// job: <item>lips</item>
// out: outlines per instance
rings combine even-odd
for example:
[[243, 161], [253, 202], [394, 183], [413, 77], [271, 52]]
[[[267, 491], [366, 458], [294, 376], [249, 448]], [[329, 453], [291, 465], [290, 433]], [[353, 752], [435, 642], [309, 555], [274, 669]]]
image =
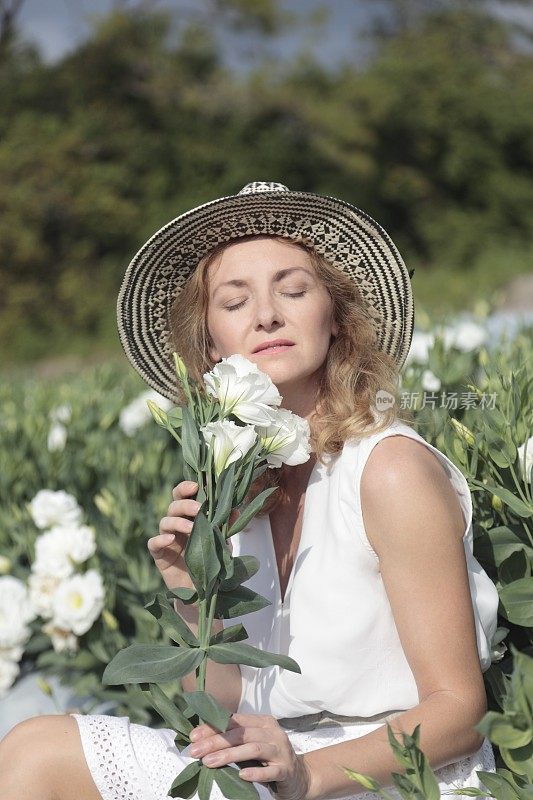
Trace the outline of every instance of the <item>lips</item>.
[[270, 342], [265, 342], [260, 345], [254, 349], [254, 353], [260, 352], [266, 349], [270, 349], [276, 347], [288, 346], [292, 346], [295, 344], [289, 340], [280, 339], [278, 340], [273, 340]]

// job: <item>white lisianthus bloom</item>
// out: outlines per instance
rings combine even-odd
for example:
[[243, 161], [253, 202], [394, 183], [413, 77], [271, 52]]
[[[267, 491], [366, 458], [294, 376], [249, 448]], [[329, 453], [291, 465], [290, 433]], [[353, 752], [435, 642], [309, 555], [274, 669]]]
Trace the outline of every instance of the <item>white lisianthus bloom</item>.
[[69, 577], [74, 571], [73, 562], [77, 564], [82, 563], [92, 556], [96, 550], [96, 543], [94, 527], [83, 525], [81, 526], [56, 526], [39, 537], [36, 542], [36, 557], [32, 569], [35, 574], [64, 578]]
[[2, 576], [0, 580], [0, 648], [6, 648], [19, 647], [25, 643], [31, 634], [28, 623], [35, 619], [36, 614], [31, 604], [26, 586], [19, 580], [12, 576]]
[[280, 467], [284, 462], [288, 465], [294, 465], [305, 463], [310, 458], [310, 449], [309, 445], [310, 427], [307, 420], [286, 409], [275, 409], [273, 421], [268, 427], [258, 428], [258, 433], [262, 440], [263, 446], [268, 452], [267, 462], [271, 468]]
[[435, 338], [433, 333], [414, 330], [409, 352], [405, 362], [406, 365], [413, 362], [423, 364], [427, 363], [429, 356], [429, 352], [433, 346]]
[[19, 662], [22, 658], [24, 650], [23, 646], [17, 645], [19, 646], [4, 648], [0, 648], [0, 660], [10, 660], [15, 662]]
[[87, 632], [91, 627], [103, 609], [105, 597], [105, 591], [100, 573], [93, 569], [88, 571], [84, 575], [77, 574], [63, 581], [54, 594], [52, 602], [53, 608], [53, 626], [65, 630], [70, 631], [79, 636]]
[[43, 489], [39, 491], [29, 504], [29, 510], [36, 526], [43, 529], [58, 525], [79, 524], [82, 518], [82, 510], [79, 506], [75, 497], [62, 490], [56, 491]]
[[234, 422], [226, 419], [208, 423], [200, 429], [205, 440], [213, 453], [213, 462], [217, 479], [227, 466], [245, 456], [257, 441], [257, 433], [253, 425], [239, 426]]
[[142, 427], [152, 420], [153, 418], [146, 400], [151, 400], [165, 411], [171, 410], [175, 405], [170, 400], [154, 390], [150, 389], [142, 393], [124, 408], [121, 411], [119, 417], [119, 426], [125, 434], [131, 437]]
[[70, 404], [66, 403], [52, 409], [49, 414], [49, 417], [52, 422], [68, 423], [70, 421], [71, 417], [72, 410]]
[[0, 658], [0, 699], [6, 696], [7, 692], [11, 687], [17, 678], [20, 671], [19, 664], [9, 659]]
[[[517, 448], [518, 455], [521, 475], [524, 481], [530, 481], [531, 469], [533, 466], [533, 436]], [[525, 459], [525, 471], [524, 468], [524, 457]]]
[[425, 390], [430, 391], [438, 391], [441, 387], [441, 381], [430, 369], [426, 369], [423, 373], [421, 379], [422, 385]]
[[226, 416], [231, 413], [243, 422], [254, 425], [268, 425], [272, 418], [272, 408], [280, 405], [282, 398], [270, 377], [260, 370], [257, 365], [239, 354], [233, 354], [227, 358], [223, 358], [210, 372], [204, 373], [203, 377], [207, 393], [213, 396], [219, 401], [222, 413]]
[[38, 575], [51, 576], [60, 579], [68, 578], [74, 571], [74, 565], [70, 555], [70, 537], [69, 530], [57, 525], [37, 538], [35, 546], [35, 560], [32, 566], [33, 573]]
[[35, 611], [39, 615], [44, 618], [49, 618], [53, 615], [52, 602], [52, 598], [62, 579], [56, 576], [36, 573], [32, 572], [28, 578], [30, 600]]
[[54, 651], [59, 653], [64, 652], [68, 652], [73, 653], [77, 651], [79, 646], [78, 639], [72, 632], [58, 627], [52, 621], [45, 624], [42, 629], [44, 633], [50, 637]]
[[444, 343], [446, 347], [454, 346], [463, 352], [470, 352], [479, 348], [486, 342], [488, 335], [487, 330], [473, 321], [465, 320], [459, 322], [452, 326], [446, 326], [443, 333]]
[[67, 429], [61, 422], [54, 422], [49, 431], [47, 441], [47, 448], [49, 452], [57, 451], [61, 451], [64, 449], [67, 439]]

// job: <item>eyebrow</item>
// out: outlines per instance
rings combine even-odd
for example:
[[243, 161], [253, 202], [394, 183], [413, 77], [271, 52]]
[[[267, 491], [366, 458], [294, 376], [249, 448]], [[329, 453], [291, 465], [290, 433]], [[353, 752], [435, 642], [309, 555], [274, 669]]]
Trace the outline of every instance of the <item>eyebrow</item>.
[[[312, 277], [312, 273], [306, 268], [298, 266], [279, 270], [274, 275], [274, 281], [278, 282], [291, 273], [300, 270]], [[238, 287], [247, 286], [248, 282], [246, 280], [237, 278], [222, 283], [218, 285], [213, 294], [213, 299], [220, 288], [230, 285]]]

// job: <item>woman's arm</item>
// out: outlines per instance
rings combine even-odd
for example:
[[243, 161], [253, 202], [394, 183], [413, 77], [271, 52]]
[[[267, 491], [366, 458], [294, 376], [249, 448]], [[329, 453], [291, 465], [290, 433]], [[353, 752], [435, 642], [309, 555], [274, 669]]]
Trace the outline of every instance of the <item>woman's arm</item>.
[[[420, 723], [420, 745], [433, 770], [477, 752], [484, 739], [474, 728], [487, 710], [487, 701], [477, 648], [474, 617], [463, 540], [465, 523], [456, 493], [436, 455], [422, 443], [405, 436], [390, 436], [380, 441], [370, 453], [361, 478], [361, 502], [367, 536], [379, 559], [380, 569], [403, 649], [416, 681], [420, 703], [389, 721], [397, 738], [400, 731], [411, 732]], [[304, 757], [313, 779], [307, 800], [338, 797], [365, 791], [362, 786], [346, 776], [340, 767], [346, 767], [371, 776], [385, 786], [392, 785], [391, 772], [405, 773], [393, 755], [385, 725], [367, 735], [306, 753]]]

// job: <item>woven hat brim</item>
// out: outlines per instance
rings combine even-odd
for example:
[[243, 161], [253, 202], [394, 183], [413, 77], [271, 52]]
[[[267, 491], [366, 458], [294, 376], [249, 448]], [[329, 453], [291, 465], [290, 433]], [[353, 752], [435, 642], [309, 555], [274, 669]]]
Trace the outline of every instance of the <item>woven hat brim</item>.
[[409, 273], [398, 250], [385, 230], [363, 210], [337, 198], [307, 192], [274, 190], [226, 196], [201, 205], [176, 217], [156, 232], [133, 257], [124, 275], [117, 301], [117, 321], [120, 340], [127, 358], [147, 384], [174, 402], [178, 402], [177, 383], [169, 338], [169, 314], [172, 302], [202, 257], [221, 242], [253, 234], [270, 234], [295, 239], [302, 236], [320, 253], [357, 283], [377, 335], [378, 346], [393, 357], [401, 370], [409, 351], [414, 327], [414, 304]]

